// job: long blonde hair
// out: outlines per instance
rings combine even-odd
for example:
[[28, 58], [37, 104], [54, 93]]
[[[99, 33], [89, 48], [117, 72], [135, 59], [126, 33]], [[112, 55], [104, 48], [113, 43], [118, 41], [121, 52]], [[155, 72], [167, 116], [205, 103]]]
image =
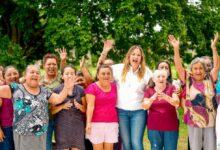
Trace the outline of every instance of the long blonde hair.
[[139, 49], [141, 53], [141, 57], [140, 68], [138, 70], [137, 75], [139, 80], [141, 80], [144, 76], [146, 70], [145, 57], [143, 50], [140, 46], [136, 45], [133, 45], [128, 51], [123, 61], [124, 67], [122, 73], [122, 81], [125, 82], [126, 77], [127, 73], [130, 69], [130, 57], [132, 53], [135, 49]]

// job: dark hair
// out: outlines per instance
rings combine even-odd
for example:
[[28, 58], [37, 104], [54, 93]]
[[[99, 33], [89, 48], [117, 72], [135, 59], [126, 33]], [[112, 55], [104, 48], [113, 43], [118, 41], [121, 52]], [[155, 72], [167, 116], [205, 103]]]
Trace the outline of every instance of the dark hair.
[[76, 76], [80, 76], [83, 77], [84, 76], [82, 72], [80, 71], [76, 71]]
[[166, 63], [168, 65], [169, 69], [169, 74], [167, 78], [167, 81], [172, 84], [172, 77], [171, 66], [169, 62], [170, 61], [164, 60], [161, 61], [160, 60], [156, 66], [156, 69], [158, 69], [159, 65], [162, 63]]
[[[76, 75], [76, 70], [73, 66], [69, 65], [65, 66], [64, 68], [62, 68], [61, 73], [62, 77], [66, 68], [72, 68], [75, 72]], [[62, 83], [64, 82], [63, 79], [61, 79]]]
[[3, 77], [4, 77], [8, 69], [13, 68], [16, 70], [17, 70], [17, 71], [19, 75], [19, 72], [15, 66], [9, 65], [11, 66], [6, 66], [3, 70]]
[[106, 68], [110, 69], [111, 73], [113, 74], [112, 68], [108, 65], [103, 65], [105, 64], [101, 65], [97, 68], [96, 77], [95, 79], [97, 82], [98, 78], [97, 77], [101, 69]]
[[49, 59], [55, 59], [58, 65], [58, 58], [55, 54], [47, 53], [48, 54], [44, 55], [43, 60], [43, 64], [44, 66], [48, 58]]

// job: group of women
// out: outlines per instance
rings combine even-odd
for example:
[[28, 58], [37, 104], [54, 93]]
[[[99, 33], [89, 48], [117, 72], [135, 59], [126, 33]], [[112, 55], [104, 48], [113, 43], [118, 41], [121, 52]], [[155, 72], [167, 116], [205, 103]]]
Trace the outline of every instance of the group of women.
[[4, 69], [0, 68], [2, 73], [0, 91], [1, 102], [0, 117], [0, 150], [27, 150], [31, 149], [35, 150], [52, 150], [53, 131], [55, 138], [55, 148], [59, 150], [64, 149], [81, 150], [90, 149], [85, 138], [91, 142], [94, 150], [111, 150], [116, 149], [115, 143], [117, 143], [117, 149], [130, 150], [144, 150], [143, 139], [145, 129], [147, 128], [148, 138], [150, 142], [152, 150], [176, 150], [179, 136], [179, 120], [177, 112], [177, 108], [183, 107], [184, 113], [184, 120], [188, 127], [189, 144], [192, 150], [215, 150], [220, 147], [220, 108], [218, 107], [220, 88], [219, 58], [216, 46], [218, 41], [218, 35], [217, 33], [211, 43], [213, 61], [208, 57], [195, 58], [190, 65], [190, 69], [186, 70], [182, 64], [179, 49], [180, 41], [171, 35], [167, 38], [174, 51], [174, 64], [179, 77], [179, 81], [173, 80], [172, 76], [170, 62], [163, 60], [157, 64], [157, 68], [153, 72], [146, 66], [144, 53], [142, 48], [137, 45], [132, 46], [128, 51], [124, 59], [123, 63], [116, 64], [110, 59], [106, 59], [108, 53], [112, 48], [115, 43], [111, 40], [105, 41], [103, 49], [97, 65], [97, 72], [95, 81], [91, 76], [83, 60], [80, 64], [81, 72], [79, 72], [73, 67], [66, 64], [67, 54], [65, 49], [59, 49], [61, 64], [60, 62], [61, 72], [58, 71], [58, 58], [52, 54], [46, 54], [43, 59], [43, 64], [44, 74], [40, 76], [40, 68], [35, 65], [30, 65], [26, 68], [23, 79], [19, 81], [19, 74], [16, 68], [12, 66], [5, 67]]

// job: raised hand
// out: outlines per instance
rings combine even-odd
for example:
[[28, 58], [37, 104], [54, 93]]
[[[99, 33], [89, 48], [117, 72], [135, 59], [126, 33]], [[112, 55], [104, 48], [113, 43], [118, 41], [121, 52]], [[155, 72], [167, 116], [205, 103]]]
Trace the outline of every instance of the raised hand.
[[68, 59], [67, 58], [67, 53], [65, 48], [63, 47], [62, 49], [60, 48], [55, 49], [56, 52], [58, 52], [60, 57], [61, 61], [64, 60]]
[[173, 48], [175, 49], [179, 49], [180, 42], [178, 37], [178, 39], [177, 39], [173, 36], [175, 35], [169, 35], [168, 37], [168, 41]]
[[103, 50], [107, 52], [109, 52], [113, 47], [115, 43], [115, 41], [113, 40], [108, 40], [104, 41], [104, 43]]
[[211, 48], [214, 49], [215, 49], [219, 39], [219, 36], [218, 31], [216, 34], [215, 32], [214, 39], [211, 39]]
[[85, 64], [85, 57], [83, 56], [80, 60], [80, 68], [83, 68]]

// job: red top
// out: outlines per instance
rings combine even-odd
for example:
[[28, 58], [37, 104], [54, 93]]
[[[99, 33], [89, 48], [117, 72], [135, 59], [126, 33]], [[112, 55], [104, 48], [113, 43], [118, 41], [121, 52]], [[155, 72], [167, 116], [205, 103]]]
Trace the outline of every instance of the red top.
[[[148, 119], [147, 122], [147, 126], [149, 130], [170, 131], [174, 131], [178, 130], [179, 125], [176, 110], [177, 109], [166, 101], [162, 99], [159, 100], [156, 100], [154, 101], [149, 109]], [[163, 92], [169, 96], [172, 96], [175, 90], [175, 87], [169, 84], [167, 84], [167, 86]], [[156, 91], [153, 89], [155, 88], [148, 88], [145, 92], [144, 98], [150, 98]]]
[[2, 106], [0, 106], [0, 126], [3, 127], [12, 127], [13, 119], [13, 104], [11, 99], [6, 99], [2, 98]]
[[95, 104], [92, 118], [92, 122], [118, 122], [118, 120], [116, 108], [117, 92], [116, 84], [115, 83], [111, 83], [111, 89], [109, 92], [105, 92], [99, 88], [97, 84], [96, 83], [92, 83], [86, 88], [85, 92], [86, 94], [90, 94], [95, 96]]

